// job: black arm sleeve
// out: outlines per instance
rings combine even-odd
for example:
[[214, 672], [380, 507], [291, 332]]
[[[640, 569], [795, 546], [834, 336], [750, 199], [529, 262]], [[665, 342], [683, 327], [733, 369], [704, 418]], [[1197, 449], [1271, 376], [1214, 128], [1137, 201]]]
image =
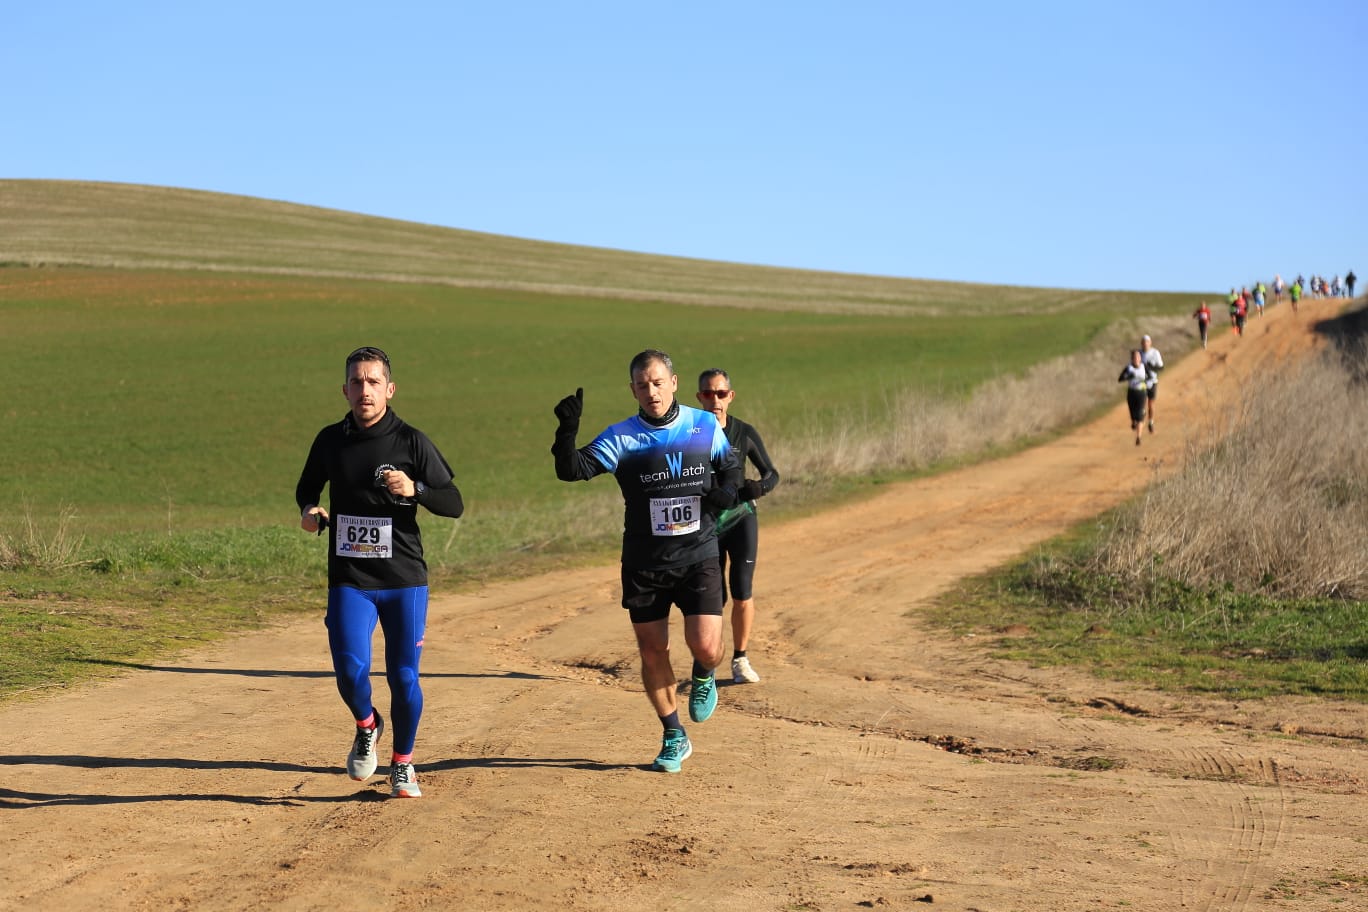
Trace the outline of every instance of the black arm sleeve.
[[420, 501], [423, 507], [433, 514], [446, 517], [457, 518], [462, 517], [464, 510], [463, 498], [453, 481], [448, 481], [446, 485], [438, 486], [429, 486]]
[[312, 445], [296, 487], [296, 501], [300, 514], [306, 507], [318, 504], [327, 480], [326, 468], [323, 461], [320, 440], [323, 434], [319, 433]]
[[597, 458], [586, 448], [576, 448], [574, 431], [558, 431], [551, 449], [554, 458], [557, 478], [564, 481], [588, 480], [607, 471]]
[[752, 425], [746, 454], [750, 461], [760, 472], [760, 481], [765, 494], [769, 493], [779, 484], [780, 476], [770, 459], [758, 432]]
[[454, 472], [445, 458], [427, 436], [413, 428], [410, 440], [411, 457], [417, 474], [414, 480], [422, 480], [427, 488], [420, 502], [430, 512], [436, 515], [458, 519], [464, 512], [463, 499], [454, 481]]

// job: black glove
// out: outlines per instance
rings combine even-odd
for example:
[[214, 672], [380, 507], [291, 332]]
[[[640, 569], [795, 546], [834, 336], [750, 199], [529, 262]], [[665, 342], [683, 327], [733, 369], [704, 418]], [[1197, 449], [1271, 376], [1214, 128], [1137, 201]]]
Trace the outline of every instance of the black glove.
[[737, 505], [737, 493], [735, 489], [729, 486], [715, 485], [703, 495], [703, 501], [717, 513]]
[[765, 493], [762, 483], [758, 480], [754, 479], [746, 479], [741, 485], [738, 491], [738, 500], [743, 501], [753, 501], [763, 496]]
[[578, 387], [576, 393], [561, 400], [554, 408], [554, 413], [559, 421], [561, 431], [577, 431], [583, 407], [583, 389]]

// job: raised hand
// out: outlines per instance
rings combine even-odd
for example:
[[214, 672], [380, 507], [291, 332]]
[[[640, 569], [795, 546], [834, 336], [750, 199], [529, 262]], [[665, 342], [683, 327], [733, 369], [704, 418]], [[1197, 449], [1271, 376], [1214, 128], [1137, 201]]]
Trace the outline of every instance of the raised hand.
[[567, 429], [577, 429], [583, 408], [583, 389], [578, 387], [574, 395], [563, 398], [554, 408], [554, 413], [558, 419], [562, 428]]

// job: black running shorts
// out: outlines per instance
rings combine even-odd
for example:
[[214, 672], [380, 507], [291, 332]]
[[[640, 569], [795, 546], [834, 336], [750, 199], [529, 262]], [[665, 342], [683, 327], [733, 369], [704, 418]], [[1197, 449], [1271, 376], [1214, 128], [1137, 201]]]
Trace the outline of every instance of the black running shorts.
[[629, 570], [624, 565], [621, 575], [623, 591], [622, 606], [627, 609], [634, 624], [658, 621], [668, 617], [671, 604], [677, 605], [684, 616], [707, 615], [721, 616], [723, 612], [722, 572], [716, 559], [710, 559], [703, 562], [687, 566], [660, 570]]
[[1130, 415], [1132, 422], [1139, 422], [1145, 420], [1146, 410], [1146, 392], [1142, 389], [1127, 389], [1127, 398]]

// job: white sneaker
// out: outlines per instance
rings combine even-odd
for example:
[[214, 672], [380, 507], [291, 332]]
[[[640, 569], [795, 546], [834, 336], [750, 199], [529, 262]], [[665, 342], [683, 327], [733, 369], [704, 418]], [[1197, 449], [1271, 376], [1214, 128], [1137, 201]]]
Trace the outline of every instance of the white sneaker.
[[384, 730], [384, 721], [378, 712], [374, 712], [375, 724], [371, 729], [357, 728], [352, 749], [349, 753], [347, 761], [347, 768], [350, 778], [357, 781], [364, 781], [374, 774], [378, 765], [377, 754], [377, 743]]
[[748, 657], [743, 656], [733, 660], [731, 665], [733, 682], [738, 684], [745, 683], [758, 683], [761, 679], [751, 666]]
[[412, 763], [395, 762], [391, 766], [391, 797], [398, 798], [417, 798], [421, 796], [415, 769]]

